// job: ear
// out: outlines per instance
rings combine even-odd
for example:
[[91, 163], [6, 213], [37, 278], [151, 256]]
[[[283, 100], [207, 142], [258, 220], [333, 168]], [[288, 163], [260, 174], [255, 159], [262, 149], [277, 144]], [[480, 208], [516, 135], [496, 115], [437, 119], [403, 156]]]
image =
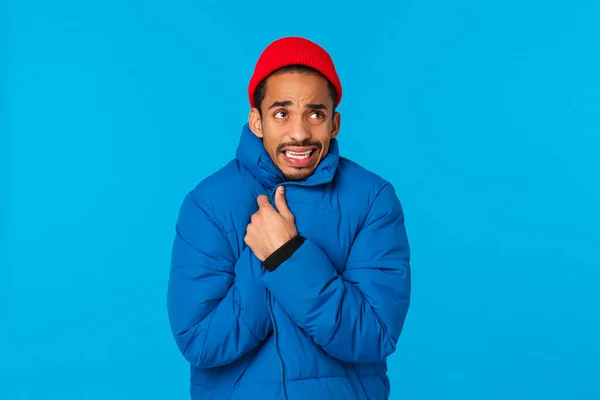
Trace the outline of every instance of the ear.
[[332, 127], [330, 133], [330, 139], [336, 138], [339, 133], [341, 121], [341, 115], [339, 112], [335, 112], [332, 122]]
[[263, 135], [261, 118], [260, 114], [257, 108], [252, 108], [250, 111], [248, 119], [249, 127], [252, 132], [259, 138], [263, 138]]

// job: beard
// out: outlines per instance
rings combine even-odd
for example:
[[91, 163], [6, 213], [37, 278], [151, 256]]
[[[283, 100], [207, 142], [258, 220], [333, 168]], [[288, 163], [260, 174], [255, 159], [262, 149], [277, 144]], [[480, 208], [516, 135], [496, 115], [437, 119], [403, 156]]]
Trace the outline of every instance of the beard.
[[314, 170], [310, 169], [312, 170], [299, 170], [297, 171], [284, 173], [285, 178], [289, 181], [301, 181], [307, 178], [313, 174]]

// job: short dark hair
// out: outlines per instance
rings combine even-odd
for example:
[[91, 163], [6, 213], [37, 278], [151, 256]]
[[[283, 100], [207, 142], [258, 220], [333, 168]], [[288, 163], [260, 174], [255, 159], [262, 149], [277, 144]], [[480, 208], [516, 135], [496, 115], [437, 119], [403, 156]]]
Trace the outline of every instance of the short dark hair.
[[[276, 70], [270, 74], [258, 84], [254, 93], [253, 98], [255, 106], [258, 110], [260, 115], [262, 116], [261, 104], [266, 94], [266, 84], [269, 77], [276, 74], [285, 73], [296, 73], [310, 75], [319, 75], [327, 79], [322, 73], [313, 68], [304, 65], [296, 64], [289, 65]], [[332, 117], [335, 113], [335, 108], [337, 101], [337, 92], [333, 84], [328, 80], [327, 80], [329, 93], [333, 103]]]

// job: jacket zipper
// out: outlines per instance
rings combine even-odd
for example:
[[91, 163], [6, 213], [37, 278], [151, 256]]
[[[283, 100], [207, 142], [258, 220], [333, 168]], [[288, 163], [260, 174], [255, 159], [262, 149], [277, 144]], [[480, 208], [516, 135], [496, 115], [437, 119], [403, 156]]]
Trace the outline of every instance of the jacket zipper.
[[278, 343], [277, 338], [278, 334], [277, 331], [277, 327], [272, 309], [270, 291], [266, 288], [266, 293], [268, 309], [273, 327], [273, 332], [274, 344], [276, 352], [277, 357], [279, 362], [281, 375], [280, 374], [281, 383], [281, 387], [283, 395], [283, 400], [287, 400], [286, 388], [285, 383], [285, 371], [284, 366], [281, 355], [279, 351]]
[[[280, 378], [283, 400], [287, 400], [287, 397], [285, 381], [285, 370], [282, 358], [279, 350], [278, 341], [278, 337], [277, 326], [276, 322], [272, 308], [271, 299], [271, 294], [268, 288], [266, 290], [266, 297], [268, 309], [272, 324], [273, 328], [273, 337], [274, 345], [280, 368]], [[276, 186], [273, 190], [270, 195], [270, 199], [272, 204], [274, 203], [274, 195], [277, 189], [281, 184]]]
[[[273, 328], [274, 348], [275, 346], [276, 353], [280, 367], [281, 375], [280, 374], [281, 383], [281, 387], [283, 396], [283, 400], [287, 400], [287, 397], [285, 381], [285, 370], [283, 361], [279, 350], [278, 341], [278, 337], [277, 326], [272, 308], [271, 301], [271, 295], [270, 291], [266, 288], [266, 298], [270, 317]], [[293, 181], [281, 183], [275, 186], [271, 193], [270, 198], [272, 205], [274, 202], [274, 196], [278, 187], [288, 184], [289, 185], [294, 184], [294, 185], [310, 187], [313, 186], [318, 186], [329, 182], [329, 180], [319, 182], [310, 184], [298, 182]]]

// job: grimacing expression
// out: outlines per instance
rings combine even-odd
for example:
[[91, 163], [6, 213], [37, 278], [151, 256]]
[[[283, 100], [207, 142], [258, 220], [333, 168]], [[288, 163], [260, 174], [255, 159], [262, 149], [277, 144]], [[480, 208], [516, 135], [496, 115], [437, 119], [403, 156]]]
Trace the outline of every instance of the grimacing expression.
[[322, 75], [299, 73], [276, 73], [267, 79], [265, 96], [261, 104], [262, 115], [255, 107], [250, 110], [249, 121], [250, 130], [258, 137], [262, 138], [264, 146], [274, 163], [288, 180], [302, 180], [312, 175], [321, 161], [328, 153], [330, 141], [338, 135], [340, 124], [340, 114], [334, 111], [334, 104], [329, 92], [328, 81]]

